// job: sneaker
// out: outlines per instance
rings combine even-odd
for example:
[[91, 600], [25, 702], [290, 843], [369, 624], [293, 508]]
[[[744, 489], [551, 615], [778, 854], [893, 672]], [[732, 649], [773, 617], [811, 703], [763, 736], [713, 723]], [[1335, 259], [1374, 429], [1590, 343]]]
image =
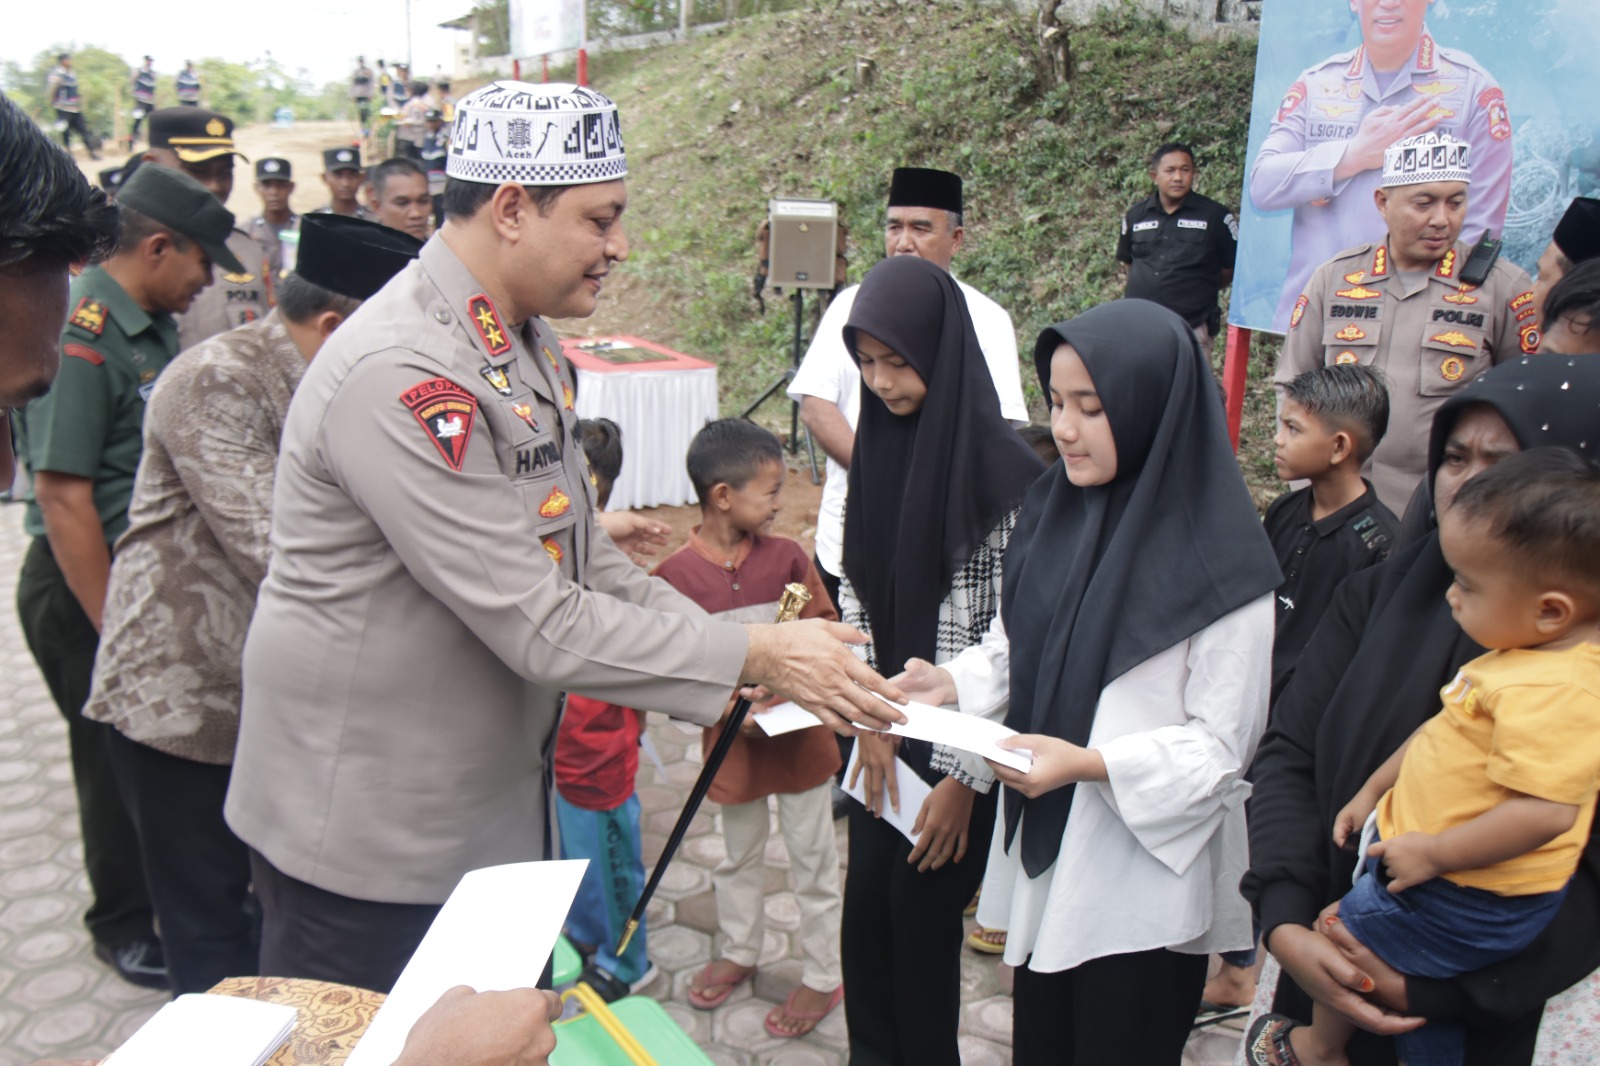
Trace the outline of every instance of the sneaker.
[[104, 944], [96, 943], [92, 951], [96, 957], [114, 969], [122, 979], [138, 986], [156, 989], [170, 989], [163, 950], [159, 940], [152, 938], [147, 940], [137, 940], [114, 948]]
[[607, 1004], [614, 1003], [629, 995], [637, 992], [654, 981], [659, 974], [657, 966], [651, 961], [644, 973], [637, 979], [630, 983], [621, 980], [597, 964], [590, 962], [584, 968], [578, 978], [578, 982], [588, 984]]

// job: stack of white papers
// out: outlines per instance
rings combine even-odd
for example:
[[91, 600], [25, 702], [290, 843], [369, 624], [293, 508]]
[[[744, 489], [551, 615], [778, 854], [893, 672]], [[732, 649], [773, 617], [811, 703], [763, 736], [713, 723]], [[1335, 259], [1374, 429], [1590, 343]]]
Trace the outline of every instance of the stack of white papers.
[[588, 860], [515, 863], [466, 873], [445, 904], [384, 1003], [346, 1061], [346, 1066], [390, 1066], [399, 1055], [414, 1023], [449, 989], [464, 984], [478, 991], [501, 991], [535, 986], [551, 954], [582, 879]]
[[[1000, 748], [996, 742], [1017, 733], [1001, 723], [922, 703], [896, 704], [884, 699], [907, 717], [907, 723], [889, 726], [888, 732], [969, 752], [1025, 773], [1031, 768], [1031, 753]], [[775, 736], [822, 724], [818, 718], [792, 702], [785, 702], [753, 715], [753, 719], [768, 736]]]
[[118, 1050], [105, 1060], [102, 1066], [262, 1066], [287, 1041], [297, 1022], [299, 1012], [293, 1007], [221, 995], [187, 994], [164, 1006]]

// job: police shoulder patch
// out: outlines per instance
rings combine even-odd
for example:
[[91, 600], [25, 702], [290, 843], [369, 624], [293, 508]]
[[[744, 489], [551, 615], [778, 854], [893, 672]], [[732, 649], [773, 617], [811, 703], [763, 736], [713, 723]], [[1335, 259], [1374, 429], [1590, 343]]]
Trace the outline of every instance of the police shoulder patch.
[[1542, 336], [1538, 323], [1534, 321], [1521, 327], [1519, 333], [1519, 346], [1522, 354], [1533, 354], [1537, 353]]
[[1290, 329], [1293, 330], [1300, 324], [1309, 303], [1309, 299], [1307, 295], [1303, 294], [1297, 300], [1292, 313], [1290, 321]]
[[461, 470], [478, 409], [476, 398], [461, 386], [445, 378], [437, 377], [416, 384], [401, 394], [400, 400], [412, 413], [449, 466], [457, 472]]
[[68, 320], [69, 324], [87, 331], [99, 337], [103, 332], [108, 314], [108, 310], [105, 305], [88, 297], [83, 297]]

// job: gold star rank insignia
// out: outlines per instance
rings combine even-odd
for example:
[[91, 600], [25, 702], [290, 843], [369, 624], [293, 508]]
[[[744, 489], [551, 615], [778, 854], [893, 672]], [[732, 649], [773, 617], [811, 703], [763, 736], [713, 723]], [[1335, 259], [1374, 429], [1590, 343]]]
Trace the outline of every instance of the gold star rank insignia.
[[502, 355], [511, 350], [512, 344], [493, 304], [485, 294], [478, 294], [471, 298], [468, 305], [469, 315], [488, 352], [492, 356]]

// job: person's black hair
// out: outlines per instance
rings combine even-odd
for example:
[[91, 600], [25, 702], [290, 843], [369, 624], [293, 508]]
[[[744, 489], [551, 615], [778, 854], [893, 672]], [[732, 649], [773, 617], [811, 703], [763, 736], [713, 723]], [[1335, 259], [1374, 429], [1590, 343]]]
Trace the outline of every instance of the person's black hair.
[[726, 484], [735, 489], [743, 487], [769, 463], [783, 463], [782, 444], [773, 433], [745, 419], [728, 418], [709, 422], [696, 434], [689, 446], [686, 461], [688, 472], [702, 507], [708, 505], [711, 490], [718, 484]]
[[169, 225], [124, 205], [121, 209], [121, 223], [114, 254], [120, 255], [131, 251], [148, 238], [157, 234], [166, 234], [178, 252], [187, 252], [193, 243], [189, 239]]
[[1061, 456], [1049, 425], [1030, 423], [1017, 428], [1017, 432], [1047, 466], [1059, 460]]
[[[446, 181], [443, 204], [445, 217], [465, 219], [474, 216], [491, 198], [498, 185], [490, 183], [469, 181], [449, 176]], [[559, 196], [573, 186], [563, 185], [559, 186], [524, 186], [525, 191], [533, 201], [536, 211], [542, 216], [547, 216]]]
[[292, 272], [278, 284], [276, 291], [277, 307], [284, 319], [297, 324], [305, 324], [325, 312], [331, 311], [348, 318], [363, 302], [350, 296], [335, 292], [305, 278], [299, 274]]
[[1195, 164], [1195, 155], [1193, 150], [1187, 143], [1171, 141], [1162, 144], [1152, 153], [1148, 160], [1148, 169], [1153, 170], [1157, 169], [1165, 156], [1177, 152], [1182, 152], [1190, 158], [1191, 164]]
[[599, 505], [603, 509], [608, 502], [612, 489], [619, 474], [623, 460], [622, 431], [616, 423], [606, 418], [585, 419], [578, 421], [578, 437], [595, 478]]
[[1587, 596], [1600, 598], [1600, 465], [1568, 447], [1535, 448], [1507, 457], [1462, 485], [1446, 514], [1446, 520], [1485, 524], [1488, 536], [1504, 549], [1507, 560], [1533, 581], [1570, 583]]
[[96, 261], [111, 253], [117, 242], [120, 212], [103, 191], [91, 185], [68, 153], [56, 143], [11, 100], [0, 93], [0, 269], [31, 272]]
[[1570, 319], [1576, 331], [1600, 329], [1600, 257], [1579, 263], [1567, 270], [1546, 295], [1542, 319], [1545, 331], [1564, 318]]
[[1380, 372], [1363, 365], [1354, 363], [1319, 367], [1299, 375], [1284, 387], [1284, 399], [1296, 402], [1306, 413], [1320, 421], [1329, 432], [1348, 431], [1352, 436], [1358, 463], [1365, 463], [1385, 435], [1390, 415], [1390, 402], [1385, 380]]
[[59, 53], [58, 56], [58, 62], [69, 60], [71, 57], [71, 53]]
[[392, 157], [372, 167], [368, 176], [375, 197], [381, 201], [388, 179], [398, 175], [412, 175], [427, 179], [427, 171], [417, 160], [406, 157]]

